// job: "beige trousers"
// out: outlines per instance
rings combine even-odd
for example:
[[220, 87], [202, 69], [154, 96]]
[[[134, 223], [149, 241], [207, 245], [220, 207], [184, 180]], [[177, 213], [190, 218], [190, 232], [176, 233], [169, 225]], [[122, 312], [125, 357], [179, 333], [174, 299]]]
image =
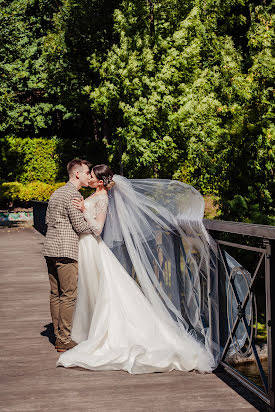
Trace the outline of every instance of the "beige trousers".
[[51, 257], [45, 257], [47, 263], [50, 285], [50, 309], [55, 335], [62, 343], [68, 343], [71, 339], [71, 332], [73, 312], [76, 300], [77, 292], [78, 265], [77, 261], [69, 258]]

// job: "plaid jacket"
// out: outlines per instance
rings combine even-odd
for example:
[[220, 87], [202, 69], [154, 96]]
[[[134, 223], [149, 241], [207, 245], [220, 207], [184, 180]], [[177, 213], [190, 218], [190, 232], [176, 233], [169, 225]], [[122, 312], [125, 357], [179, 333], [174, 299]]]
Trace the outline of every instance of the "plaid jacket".
[[92, 228], [86, 221], [81, 211], [73, 207], [72, 202], [72, 198], [80, 198], [81, 196], [79, 192], [71, 182], [67, 182], [65, 186], [59, 188], [53, 193], [49, 201], [46, 216], [47, 232], [45, 241], [42, 250], [43, 256], [56, 257], [67, 257], [78, 261], [78, 249], [79, 233], [92, 233]]

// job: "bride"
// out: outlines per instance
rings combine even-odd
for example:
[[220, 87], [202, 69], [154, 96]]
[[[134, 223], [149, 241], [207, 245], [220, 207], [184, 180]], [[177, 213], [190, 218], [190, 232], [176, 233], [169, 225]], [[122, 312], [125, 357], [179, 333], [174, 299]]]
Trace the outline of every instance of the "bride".
[[210, 329], [209, 308], [205, 302], [203, 290], [209, 271], [210, 260], [207, 234], [202, 223], [204, 204], [201, 196], [193, 187], [177, 181], [152, 179], [130, 180], [114, 174], [107, 165], [97, 165], [92, 169], [90, 186], [96, 189], [94, 193], [84, 201], [73, 200], [73, 205], [84, 213], [85, 218], [92, 226], [94, 234], [81, 234], [79, 244], [79, 266], [78, 295], [72, 324], [72, 338], [78, 345], [62, 354], [57, 362], [57, 366], [72, 367], [78, 366], [92, 370], [124, 370], [134, 374], [170, 371], [172, 370], [210, 372], [217, 366], [217, 345]]

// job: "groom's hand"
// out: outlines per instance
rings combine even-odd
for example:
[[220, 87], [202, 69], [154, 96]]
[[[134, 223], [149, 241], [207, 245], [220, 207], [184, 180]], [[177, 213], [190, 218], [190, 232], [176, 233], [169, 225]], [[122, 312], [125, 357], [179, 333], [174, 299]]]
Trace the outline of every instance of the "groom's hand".
[[83, 196], [82, 195], [80, 200], [80, 198], [74, 198], [72, 201], [73, 206], [77, 209], [78, 209], [82, 212], [86, 211], [85, 210], [85, 208]]

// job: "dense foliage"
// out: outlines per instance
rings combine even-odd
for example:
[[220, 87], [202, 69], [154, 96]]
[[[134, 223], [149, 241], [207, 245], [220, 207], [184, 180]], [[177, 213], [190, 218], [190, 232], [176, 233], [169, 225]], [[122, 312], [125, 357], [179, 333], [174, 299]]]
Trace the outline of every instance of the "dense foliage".
[[14, 135], [22, 137], [31, 136], [42, 136], [47, 135], [54, 122], [56, 107], [49, 97], [46, 87], [46, 80], [47, 76], [42, 58], [43, 38], [51, 26], [50, 22], [54, 13], [57, 9], [50, 0], [40, 1], [26, 0], [18, 0], [12, 1], [0, 0], [0, 55], [1, 64], [0, 68], [1, 78], [0, 90], [1, 94], [0, 107], [1, 122], [0, 127], [1, 136]]
[[47, 201], [55, 190], [64, 185], [66, 183], [62, 182], [53, 184], [49, 184], [42, 182], [38, 181], [34, 181], [29, 183], [24, 184], [17, 182], [10, 182], [3, 183], [0, 187], [0, 201], [4, 204], [8, 202], [13, 202], [20, 201], [24, 203], [32, 200], [43, 201]]
[[60, 147], [63, 146], [63, 141], [59, 141], [55, 139], [29, 138], [8, 137], [0, 139], [0, 150], [2, 162], [1, 163], [0, 169], [2, 181], [8, 182], [17, 181], [24, 183], [32, 181], [39, 181], [47, 183], [53, 183], [59, 180]]
[[[59, 3], [48, 0], [0, 0], [2, 76], [0, 110], [2, 120], [0, 128], [2, 159], [5, 155], [6, 166], [1, 169], [0, 180], [25, 182], [35, 180], [49, 182], [64, 180], [64, 165], [73, 156], [89, 158], [93, 163], [109, 162], [115, 171], [130, 177], [164, 177], [182, 180], [193, 185], [203, 193], [215, 195], [218, 200], [222, 218], [274, 224], [274, 125], [272, 118], [274, 91], [272, 81], [274, 74], [274, 16], [272, 12], [273, 1], [226, 0], [222, 1], [140, 0], [63, 0]], [[21, 160], [13, 172], [9, 167], [10, 161], [4, 148], [16, 139], [28, 138], [28, 142], [35, 137], [44, 137], [42, 153], [49, 146], [50, 163], [54, 163], [52, 173], [39, 174], [40, 166], [27, 168], [28, 160]], [[18, 143], [21, 159], [24, 146]], [[51, 151], [57, 143], [54, 156]]]

